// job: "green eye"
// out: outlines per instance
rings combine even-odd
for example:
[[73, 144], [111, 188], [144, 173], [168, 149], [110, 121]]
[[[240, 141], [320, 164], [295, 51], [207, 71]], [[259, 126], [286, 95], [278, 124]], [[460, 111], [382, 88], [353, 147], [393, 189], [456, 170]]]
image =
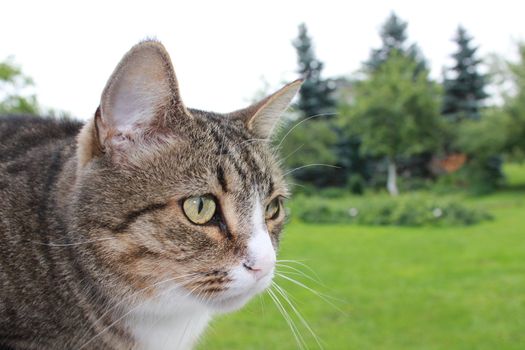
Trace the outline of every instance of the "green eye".
[[280, 207], [280, 201], [279, 197], [277, 197], [271, 201], [267, 206], [265, 212], [265, 219], [267, 220], [274, 219], [279, 215]]
[[190, 221], [196, 224], [204, 224], [211, 220], [214, 215], [216, 211], [216, 202], [212, 197], [207, 195], [197, 196], [186, 199], [183, 203], [183, 208], [184, 212]]

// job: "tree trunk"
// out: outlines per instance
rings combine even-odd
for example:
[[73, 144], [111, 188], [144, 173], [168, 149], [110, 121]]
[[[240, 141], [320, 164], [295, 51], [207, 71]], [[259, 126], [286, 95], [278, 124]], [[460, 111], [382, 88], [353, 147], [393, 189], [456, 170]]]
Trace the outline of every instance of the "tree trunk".
[[399, 193], [397, 186], [397, 171], [395, 162], [392, 158], [388, 158], [388, 174], [387, 185], [387, 189], [391, 196], [397, 196]]

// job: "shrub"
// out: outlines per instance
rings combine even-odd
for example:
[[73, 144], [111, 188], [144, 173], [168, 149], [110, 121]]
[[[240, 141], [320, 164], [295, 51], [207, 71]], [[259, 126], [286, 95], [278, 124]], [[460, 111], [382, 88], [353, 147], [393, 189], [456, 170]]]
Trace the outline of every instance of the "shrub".
[[355, 206], [347, 207], [326, 202], [316, 203], [312, 198], [296, 208], [299, 218], [303, 221], [309, 223], [331, 223], [350, 224], [371, 225], [420, 226], [430, 225], [439, 226], [462, 226], [475, 224], [482, 221], [491, 219], [490, 215], [483, 211], [469, 207], [453, 201], [446, 201], [416, 196], [410, 196], [402, 198], [390, 198], [372, 199], [368, 201], [363, 201]]

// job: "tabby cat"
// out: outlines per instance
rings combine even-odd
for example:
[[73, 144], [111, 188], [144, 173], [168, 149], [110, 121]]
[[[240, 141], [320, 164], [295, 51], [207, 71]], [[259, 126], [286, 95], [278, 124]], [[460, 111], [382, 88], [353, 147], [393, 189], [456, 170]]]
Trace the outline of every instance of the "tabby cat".
[[212, 113], [188, 108], [183, 104], [169, 55], [158, 41], [145, 41], [132, 48], [123, 58], [108, 81], [93, 119], [85, 124], [69, 120], [5, 116], [0, 119], [0, 349], [191, 349], [214, 314], [238, 309], [254, 296], [267, 288], [272, 280], [280, 234], [285, 216], [282, 202], [288, 192], [279, 164], [268, 141], [279, 118], [302, 84], [297, 80], [252, 106], [227, 114]]

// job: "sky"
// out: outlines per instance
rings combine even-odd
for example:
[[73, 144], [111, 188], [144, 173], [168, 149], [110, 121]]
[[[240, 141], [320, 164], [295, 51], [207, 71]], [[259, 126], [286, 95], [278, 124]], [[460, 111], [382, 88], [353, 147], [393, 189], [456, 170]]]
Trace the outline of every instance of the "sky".
[[431, 65], [431, 75], [439, 79], [444, 65], [450, 64], [450, 55], [455, 49], [452, 39], [459, 24], [463, 25], [474, 38], [481, 57], [493, 53], [513, 57], [517, 40], [525, 39], [525, 2], [517, 0], [479, 1], [458, 0], [424, 1], [335, 1], [331, 0], [315, 1], [268, 1], [162, 1], [158, 0], [136, 1], [32, 1], [16, 0], [2, 3], [0, 26], [0, 61], [10, 55], [36, 83], [35, 90], [41, 104], [47, 107], [67, 111], [76, 117], [84, 120], [92, 117], [107, 79], [120, 59], [131, 46], [144, 39], [153, 37], [163, 42], [173, 61], [183, 100], [188, 107], [223, 112], [228, 112], [245, 106], [258, 90], [264, 86], [263, 79], [275, 90], [284, 82], [296, 79], [296, 54], [291, 42], [296, 35], [299, 23], [305, 22], [314, 41], [316, 54], [325, 64], [324, 77], [349, 75], [358, 70], [373, 48], [380, 45], [378, 33], [381, 25], [393, 10], [408, 23], [408, 41], [417, 42]]

